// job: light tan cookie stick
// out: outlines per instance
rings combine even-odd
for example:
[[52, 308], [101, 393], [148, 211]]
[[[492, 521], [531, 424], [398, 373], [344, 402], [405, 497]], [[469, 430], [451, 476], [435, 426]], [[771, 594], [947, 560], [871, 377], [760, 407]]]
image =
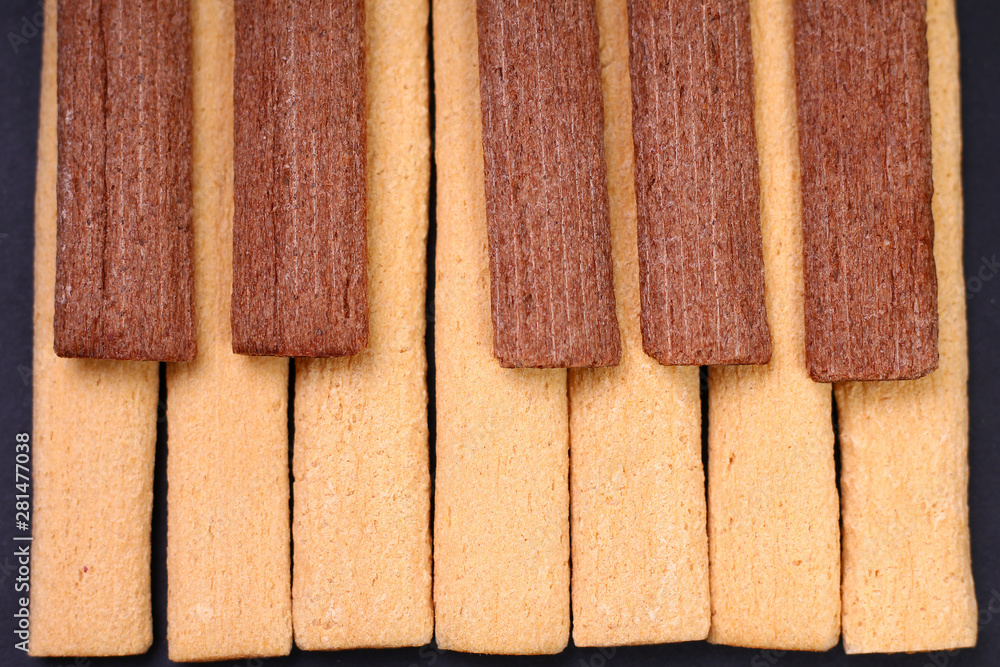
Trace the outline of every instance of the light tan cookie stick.
[[295, 387], [293, 612], [296, 644], [305, 650], [424, 645], [432, 640], [429, 450], [428, 446], [425, 331], [426, 252], [430, 163], [428, 52], [429, 6], [427, 0], [371, 0], [367, 3], [369, 327], [369, 347], [355, 358], [298, 360]]
[[570, 619], [569, 556], [568, 426], [566, 370], [502, 369], [493, 355], [485, 204], [476, 11], [476, 0], [436, 0], [433, 11], [436, 100], [436, 156], [438, 187], [435, 316], [436, 406], [437, 411], [434, 580], [437, 643], [440, 648], [472, 652], [521, 654], [556, 653], [567, 645]]
[[95, 656], [145, 653], [153, 641], [150, 593], [150, 541], [158, 382], [156, 362], [124, 362], [56, 358], [53, 346], [56, 240], [57, 101], [56, 96], [56, 0], [46, 0], [35, 219], [33, 475], [34, 493], [33, 542], [19, 542], [32, 550], [30, 602], [30, 654], [34, 656]]
[[208, 660], [287, 654], [292, 644], [291, 615], [287, 405], [289, 363], [287, 359], [237, 356], [231, 350], [230, 319], [233, 195], [233, 71], [234, 19], [232, 3], [225, 0], [197, 0], [192, 6], [194, 126], [193, 131], [193, 200], [198, 356], [194, 362], [167, 365], [168, 405], [168, 575], [167, 630], [170, 659], [177, 661]]
[[837, 644], [840, 630], [840, 546], [830, 385], [812, 382], [805, 366], [801, 211], [795, 84], [792, 0], [751, 0], [751, 28], [753, 44], [757, 135], [761, 184], [762, 225], [767, 309], [774, 349], [768, 366], [712, 367], [709, 372], [709, 436], [708, 491], [712, 625], [709, 642], [780, 649], [825, 650]]
[[577, 647], [656, 643], [705, 639], [709, 629], [709, 590], [704, 475], [702, 467], [698, 368], [662, 366], [643, 352], [639, 321], [639, 283], [629, 68], [628, 13], [626, 0], [598, 0], [597, 13], [600, 29], [605, 118], [605, 139], [617, 308], [622, 337], [622, 358], [620, 367], [570, 371], [573, 640]]
[[958, 41], [954, 0], [928, 0], [927, 7], [935, 227], [934, 250], [938, 282], [939, 370], [918, 381], [840, 384], [836, 386], [842, 457], [841, 484], [843, 503], [843, 639], [846, 653], [931, 651], [973, 646], [977, 638], [977, 610], [971, 569], [967, 503], [968, 459], [967, 344], [962, 250], [961, 136]]

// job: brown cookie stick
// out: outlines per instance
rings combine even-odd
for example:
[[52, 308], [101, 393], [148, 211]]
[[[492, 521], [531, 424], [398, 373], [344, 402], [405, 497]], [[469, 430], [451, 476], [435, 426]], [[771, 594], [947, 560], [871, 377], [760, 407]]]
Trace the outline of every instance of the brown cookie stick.
[[316, 0], [289, 3], [266, 0], [236, 0], [233, 295], [232, 306], [233, 351], [244, 354], [310, 357], [350, 356], [361, 351], [368, 342], [366, 211], [366, 166], [365, 0], [332, 1]]
[[58, 7], [58, 240], [56, 262], [54, 345], [58, 356], [137, 360], [187, 361], [195, 357], [191, 211], [191, 89], [189, 3], [185, 0], [144, 0], [126, 3], [115, 0], [62, 0]]
[[597, 27], [593, 0], [564, 0], [560, 2], [478, 0], [477, 17], [486, 201], [490, 248], [491, 294], [495, 354], [504, 367], [579, 367], [616, 365], [621, 357], [612, 281], [605, 165], [603, 150], [601, 86]]
[[795, 3], [795, 39], [799, 142], [801, 160], [807, 363], [812, 377], [819, 382], [914, 379], [938, 367], [938, 318], [933, 250], [934, 224], [932, 217], [931, 138], [924, 9], [926, 0], [894, 0], [882, 3], [799, 0]]
[[631, 70], [643, 342], [646, 352], [665, 365], [761, 364], [770, 360], [771, 348], [764, 298], [764, 276], [761, 249], [758, 164], [754, 120], [753, 73], [748, 0], [693, 0], [686, 2], [629, 0]]

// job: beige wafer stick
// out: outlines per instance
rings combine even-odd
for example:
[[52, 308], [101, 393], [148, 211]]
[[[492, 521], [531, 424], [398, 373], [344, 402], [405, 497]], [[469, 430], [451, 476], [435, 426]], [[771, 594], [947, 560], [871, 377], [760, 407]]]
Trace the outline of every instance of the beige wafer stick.
[[167, 630], [170, 659], [177, 661], [209, 660], [287, 654], [292, 644], [291, 616], [287, 406], [288, 388], [288, 359], [236, 356], [231, 350], [230, 319], [233, 195], [233, 59], [234, 19], [232, 3], [222, 0], [199, 0], [192, 5], [194, 125], [193, 156], [195, 275], [198, 358], [190, 363], [168, 365], [168, 573]]
[[801, 206], [799, 189], [792, 0], [751, 0], [757, 132], [761, 183], [762, 225], [767, 309], [773, 344], [771, 363], [758, 367], [712, 367], [709, 372], [709, 434], [708, 497], [712, 626], [708, 640], [714, 643], [787, 649], [826, 650], [838, 642], [840, 627], [840, 545], [834, 459], [830, 385], [812, 382], [805, 367], [804, 339]]
[[428, 449], [425, 331], [426, 250], [430, 162], [427, 0], [369, 0], [367, 7], [368, 63], [368, 145], [369, 347], [352, 358], [298, 360], [296, 374], [294, 468], [295, 474], [293, 612], [296, 644], [306, 650], [421, 645], [430, 642], [434, 625], [431, 593], [430, 492]]
[[34, 656], [91, 656], [145, 653], [153, 641], [150, 593], [150, 532], [158, 386], [157, 363], [104, 361], [56, 358], [53, 346], [56, 240], [56, 57], [56, 0], [46, 0], [35, 220], [33, 474], [34, 504], [30, 606], [30, 654]]
[[434, 581], [437, 644], [444, 649], [490, 653], [529, 654], [558, 652], [567, 645], [570, 619], [569, 562], [568, 420], [566, 370], [502, 369], [493, 355], [486, 222], [475, 0], [436, 0], [433, 10], [436, 98], [436, 159], [438, 181], [435, 344], [437, 412]]
[[639, 325], [639, 275], [637, 255], [627, 4], [625, 0], [598, 0], [597, 13], [600, 28], [605, 117], [605, 139], [617, 308], [622, 337], [622, 364], [615, 368], [570, 371], [573, 637], [577, 646], [605, 646], [705, 639], [709, 628], [709, 593], [704, 476], [702, 467], [698, 368], [663, 366], [644, 353]]
[[935, 230], [934, 249], [938, 283], [939, 369], [918, 381], [840, 384], [836, 386], [842, 457], [841, 486], [843, 502], [843, 638], [846, 653], [855, 653], [945, 650], [976, 644], [977, 610], [971, 570], [967, 496], [968, 472], [968, 406], [966, 389], [968, 368], [962, 251], [961, 141], [958, 42], [954, 0], [928, 0], [927, 7]]

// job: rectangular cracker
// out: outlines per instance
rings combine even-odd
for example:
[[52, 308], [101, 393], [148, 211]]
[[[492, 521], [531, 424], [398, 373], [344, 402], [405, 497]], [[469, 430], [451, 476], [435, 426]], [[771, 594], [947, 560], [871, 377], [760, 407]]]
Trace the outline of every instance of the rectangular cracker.
[[846, 653], [935, 651], [971, 646], [976, 642], [978, 617], [971, 570], [967, 496], [968, 474], [968, 361], [962, 251], [961, 121], [960, 112], [958, 40], [954, 0], [928, 0], [927, 7], [934, 190], [933, 209], [938, 295], [940, 367], [933, 374], [912, 382], [837, 384], [835, 388], [840, 428], [843, 531], [843, 640]]
[[762, 364], [770, 359], [771, 347], [764, 296], [764, 274], [761, 250], [758, 161], [754, 126], [753, 69], [749, 21], [749, 0], [697, 0], [667, 4], [656, 0], [629, 0], [630, 53], [641, 300], [641, 316], [644, 350], [665, 365]]
[[33, 541], [14, 543], [18, 548], [31, 545], [30, 648], [31, 656], [96, 656], [144, 653], [152, 643], [150, 568], [150, 542], [158, 383], [156, 362], [121, 362], [58, 358], [52, 350], [57, 236], [57, 200], [56, 0], [46, 0], [35, 215], [34, 350], [33, 372]]
[[436, 107], [437, 225], [435, 316], [436, 410], [437, 416], [434, 533], [434, 594], [437, 644], [440, 648], [470, 652], [521, 654], [557, 653], [567, 645], [570, 624], [569, 557], [568, 416], [566, 370], [502, 369], [493, 355], [486, 208], [484, 183], [475, 0], [437, 0], [433, 6]]
[[58, 216], [54, 345], [58, 356], [137, 360], [188, 361], [196, 355], [192, 274], [190, 38], [188, 0], [146, 0], [131, 2], [62, 0], [58, 12]]
[[368, 312], [366, 274], [365, 0], [308, 0], [292, 3], [263, 0], [236, 0], [236, 10], [233, 271], [232, 329], [234, 351], [244, 354], [310, 357], [344, 357], [360, 352], [368, 343]]
[[477, 0], [482, 121], [495, 355], [505, 367], [583, 367], [616, 365], [620, 358], [620, 340], [615, 314], [602, 127], [602, 110], [597, 27], [593, 0], [563, 0], [556, 2]]
[[701, 422], [698, 368], [663, 366], [644, 354], [639, 326], [639, 271], [636, 253], [636, 227], [628, 50], [628, 12], [626, 0], [598, 0], [597, 15], [600, 26], [612, 250], [615, 263], [616, 300], [623, 344], [621, 365], [612, 369], [573, 370], [569, 372], [570, 408], [573, 639], [576, 646], [604, 646], [698, 640], [708, 636], [710, 616], [705, 492], [701, 453]]
[[193, 145], [194, 168], [195, 286], [199, 356], [193, 363], [167, 365], [168, 454], [167, 641], [171, 661], [215, 660], [288, 654], [292, 643], [287, 406], [289, 360], [282, 358], [243, 357], [233, 353], [229, 327], [230, 310], [233, 196], [232, 186], [234, 13], [231, 2], [200, 2], [192, 4], [194, 122]]
[[430, 643], [433, 632], [431, 589], [430, 493], [425, 345], [426, 254], [430, 166], [428, 39], [428, 0], [370, 0], [367, 13], [368, 53], [368, 144], [370, 343], [366, 350], [352, 359], [297, 361], [295, 384], [293, 621], [296, 645], [304, 649], [412, 646]]
[[796, 70], [803, 209], [806, 340], [807, 364], [813, 379], [821, 382], [916, 379], [933, 370], [938, 364], [936, 286], [933, 246], [930, 110], [927, 83], [926, 0], [830, 3], [825, 0], [796, 0], [795, 7]]
[[840, 548], [830, 385], [812, 382], [805, 366], [802, 247], [796, 118], [792, 0], [752, 0], [751, 7], [757, 135], [762, 191], [762, 229], [767, 305], [774, 351], [768, 366], [712, 367], [709, 372], [708, 500], [712, 621], [709, 642], [780, 649], [825, 650], [837, 644], [840, 631]]

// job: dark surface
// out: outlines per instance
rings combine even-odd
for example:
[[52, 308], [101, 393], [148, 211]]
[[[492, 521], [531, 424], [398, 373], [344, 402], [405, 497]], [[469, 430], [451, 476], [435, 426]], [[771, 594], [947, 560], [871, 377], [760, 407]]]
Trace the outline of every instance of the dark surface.
[[602, 101], [596, 13], [592, 0], [567, 0], [559, 3], [477, 0], [486, 210], [488, 225], [494, 353], [503, 367], [582, 367], [618, 365], [621, 352], [615, 305], [603, 142]]
[[690, 3], [674, 4], [663, 21], [664, 9], [659, 0], [629, 0], [630, 61], [635, 157], [635, 184], [643, 346], [646, 353], [664, 365], [764, 364], [770, 360], [771, 344], [765, 304], [758, 161], [754, 121], [753, 65], [748, 0], [708, 0], [703, 13], [693, 12]]
[[[298, 651], [283, 659], [224, 661], [225, 667], [253, 667], [257, 665], [368, 665], [434, 667], [445, 665], [559, 665], [567, 667], [687, 666], [814, 667], [824, 666], [989, 667], [1000, 665], [1000, 486], [996, 478], [1000, 471], [1000, 355], [996, 343], [1000, 328], [1000, 218], [996, 193], [1000, 182], [1000, 79], [999, 4], [992, 0], [960, 0], [959, 9], [962, 50], [965, 151], [966, 251], [970, 349], [971, 469], [970, 494], [973, 564], [981, 613], [979, 646], [950, 655], [942, 653], [887, 656], [844, 656], [840, 648], [821, 654], [787, 653], [709, 646], [704, 642], [610, 650], [570, 649], [558, 656], [538, 658], [487, 657], [438, 652], [433, 648], [310, 654]], [[38, 0], [6, 0], [0, 7], [0, 189], [0, 309], [3, 331], [0, 341], [0, 667], [42, 666], [111, 667], [166, 665], [165, 620], [165, 448], [161, 423], [154, 510], [153, 560], [155, 645], [146, 656], [109, 659], [30, 659], [15, 648], [16, 572], [14, 509], [15, 433], [31, 431], [30, 367], [31, 363], [32, 213], [41, 39], [38, 32], [13, 49], [8, 34], [19, 34], [39, 8]]]

